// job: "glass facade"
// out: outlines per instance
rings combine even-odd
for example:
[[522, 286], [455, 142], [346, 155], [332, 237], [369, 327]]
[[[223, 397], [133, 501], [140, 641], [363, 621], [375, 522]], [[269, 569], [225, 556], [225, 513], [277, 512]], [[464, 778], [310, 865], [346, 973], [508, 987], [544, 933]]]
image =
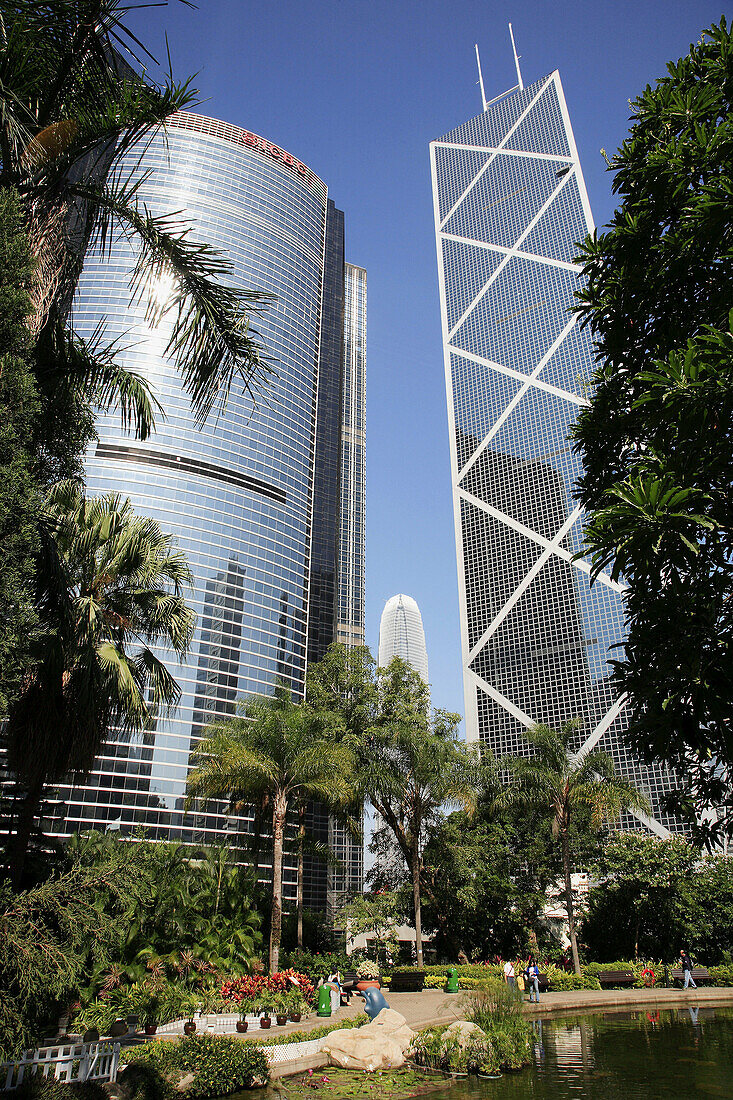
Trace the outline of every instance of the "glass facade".
[[345, 269], [344, 369], [341, 414], [341, 489], [338, 606], [337, 613], [337, 640], [342, 644], [355, 647], [365, 645], [365, 539], [366, 465], [365, 442], [366, 414], [366, 358], [367, 274], [364, 269], [347, 263]]
[[[115, 491], [131, 499], [135, 512], [154, 516], [185, 552], [195, 579], [191, 600], [198, 617], [195, 639], [184, 666], [160, 653], [183, 690], [178, 710], [143, 735], [111, 737], [87, 782], [59, 791], [66, 810], [61, 835], [88, 827], [145, 828], [152, 838], [207, 842], [235, 836], [246, 820], [228, 820], [224, 806], [212, 804], [191, 814], [183, 809], [191, 753], [210, 719], [233, 713], [236, 700], [250, 693], [270, 693], [277, 677], [288, 680], [296, 696], [303, 696], [307, 661], [312, 655], [308, 629], [323, 621], [323, 607], [330, 603], [330, 638], [317, 634], [323, 649], [335, 636], [339, 493], [341, 370], [343, 331], [343, 215], [328, 201], [326, 187], [305, 165], [263, 138], [227, 124], [188, 113], [172, 117], [165, 132], [131, 153], [118, 171], [140, 181], [139, 199], [156, 215], [180, 210], [195, 237], [225, 252], [233, 266], [233, 285], [274, 295], [255, 324], [274, 371], [268, 391], [255, 401], [235, 379], [225, 410], [198, 428], [177, 373], [163, 355], [169, 332], [165, 319], [154, 329], [146, 322], [145, 305], [130, 307], [128, 284], [135, 256], [126, 241], [116, 241], [110, 257], [88, 254], [74, 304], [76, 330], [88, 336], [102, 318], [108, 337], [119, 337], [126, 365], [148, 379], [166, 411], [151, 439], [141, 444], [123, 433], [115, 415], [99, 418], [98, 440], [85, 459], [89, 494]], [[324, 547], [329, 548], [330, 589], [324, 602], [320, 571]], [[285, 869], [284, 893], [295, 897], [295, 868], [292, 862]]]
[[422, 617], [418, 605], [414, 599], [403, 594], [398, 594], [387, 601], [383, 610], [380, 622], [378, 660], [379, 667], [385, 668], [394, 656], [398, 656], [411, 665], [414, 670], [419, 673], [425, 684], [429, 684], [428, 661]]
[[[602, 574], [591, 587], [588, 562], [572, 558], [583, 543], [581, 513], [573, 494], [580, 467], [566, 436], [581, 406], [594, 361], [592, 339], [571, 311], [578, 282], [574, 247], [594, 227], [559, 75], [555, 73], [503, 99], [430, 145], [454, 498], [467, 733], [469, 740], [483, 740], [497, 754], [527, 751], [521, 730], [538, 721], [556, 727], [575, 717], [583, 721], [577, 749], [598, 746], [611, 754], [618, 769], [649, 796], [654, 816], [643, 823], [661, 836], [678, 826], [660, 810], [660, 799], [672, 783], [667, 770], [643, 766], [627, 752], [619, 736], [629, 718], [611, 686], [609, 660], [617, 656], [625, 636], [622, 586]], [[628, 827], [642, 827], [639, 819], [625, 818]]]

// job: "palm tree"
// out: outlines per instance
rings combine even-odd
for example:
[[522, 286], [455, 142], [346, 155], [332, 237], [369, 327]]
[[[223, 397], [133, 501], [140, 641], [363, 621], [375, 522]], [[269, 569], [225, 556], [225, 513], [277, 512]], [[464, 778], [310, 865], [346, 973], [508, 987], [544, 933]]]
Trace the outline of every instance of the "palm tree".
[[46, 528], [44, 582], [38, 601], [40, 628], [35, 647], [33, 667], [7, 721], [8, 762], [25, 794], [20, 803], [16, 834], [10, 845], [13, 882], [20, 883], [29, 840], [45, 786], [62, 778], [87, 775], [102, 744], [114, 726], [130, 733], [146, 729], [160, 708], [175, 707], [181, 694], [177, 683], [151, 645], [167, 647], [181, 660], [187, 652], [195, 626], [195, 614], [185, 601], [183, 591], [193, 580], [184, 556], [154, 520], [134, 515], [129, 501], [115, 494], [87, 499], [77, 482], [62, 482], [51, 490], [45, 515]]
[[208, 736], [197, 746], [194, 756], [195, 767], [189, 775], [187, 805], [198, 799], [227, 799], [231, 808], [238, 809], [269, 794], [272, 810], [273, 875], [269, 964], [272, 974], [278, 970], [282, 920], [282, 869], [285, 829], [288, 812], [304, 797], [334, 804], [348, 800], [352, 787], [353, 757], [348, 747], [327, 735], [324, 715], [317, 714], [304, 704], [293, 703], [289, 686], [278, 682], [272, 696], [257, 696], [241, 702], [236, 715], [209, 727]]
[[[102, 327], [87, 341], [74, 332], [69, 310], [87, 246], [107, 255], [118, 238], [132, 243], [137, 261], [131, 280], [131, 298], [146, 303], [149, 323], [156, 324], [164, 315], [170, 325], [166, 353], [176, 360], [200, 422], [224, 400], [235, 379], [254, 394], [270, 373], [249, 320], [270, 296], [229, 288], [225, 283], [232, 270], [220, 253], [192, 239], [179, 211], [155, 217], [137, 197], [144, 180], [122, 167], [129, 153], [142, 147], [173, 113], [194, 105], [196, 95], [189, 82], [175, 83], [170, 73], [161, 85], [123, 61], [123, 53], [141, 66], [154, 59], [125, 24], [125, 17], [139, 5], [117, 0], [15, 0], [0, 13], [0, 187], [14, 190], [20, 197], [35, 264], [31, 329], [35, 338], [35, 373], [39, 391], [46, 404], [43, 426], [45, 452], [63, 451], [69, 416], [59, 432], [59, 407], [78, 418], [90, 406], [117, 408], [142, 439], [151, 432], [159, 406], [146, 381], [121, 367], [116, 359], [117, 343], [106, 343]], [[160, 285], [170, 289], [161, 301]]]
[[422, 854], [428, 828], [437, 821], [445, 805], [456, 804], [469, 813], [474, 812], [483, 780], [479, 755], [458, 741], [455, 733], [461, 716], [439, 710], [430, 713], [428, 688], [417, 673], [402, 659], [394, 657], [386, 670], [380, 670], [379, 715], [361, 748], [361, 780], [363, 792], [391, 830], [409, 869], [412, 882], [417, 961], [418, 967], [423, 965], [421, 914], [421, 885], [424, 872]]
[[580, 723], [570, 720], [557, 732], [542, 724], [537, 724], [523, 732], [532, 751], [530, 756], [504, 756], [496, 762], [497, 770], [509, 773], [509, 782], [499, 793], [495, 802], [496, 808], [513, 806], [522, 809], [543, 811], [551, 815], [553, 834], [560, 838], [564, 879], [564, 893], [575, 974], [580, 974], [571, 879], [572, 860], [570, 830], [571, 821], [578, 810], [583, 809], [590, 812], [591, 827], [598, 829], [606, 822], [615, 821], [623, 810], [629, 810], [647, 814], [651, 811], [648, 800], [629, 782], [616, 774], [611, 756], [597, 749], [586, 752], [573, 752]]

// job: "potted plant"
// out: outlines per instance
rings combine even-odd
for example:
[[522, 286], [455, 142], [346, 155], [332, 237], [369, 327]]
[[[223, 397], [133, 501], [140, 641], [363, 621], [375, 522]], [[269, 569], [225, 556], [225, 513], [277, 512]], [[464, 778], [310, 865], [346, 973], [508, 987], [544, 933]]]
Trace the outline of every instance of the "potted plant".
[[239, 1014], [239, 1018], [236, 1023], [236, 1030], [240, 1033], [246, 1033], [248, 1028], [248, 1022], [246, 1018], [248, 1014], [252, 1014], [254, 1006], [251, 998], [243, 997], [237, 1006]]
[[143, 1024], [145, 1036], [152, 1036], [156, 1034], [158, 1024], [161, 1012], [161, 996], [159, 990], [151, 989], [140, 997], [139, 1005], [139, 1009]]
[[267, 1029], [271, 1027], [271, 1019], [270, 1014], [274, 1008], [273, 999], [273, 993], [264, 986], [259, 995], [259, 1002], [260, 1028]]
[[197, 995], [191, 993], [184, 998], [185, 1011], [188, 1015], [188, 1019], [184, 1024], [184, 1034], [189, 1035], [195, 1034], [196, 1029], [196, 1023], [193, 1018], [196, 1012], [199, 1008], [199, 999]]
[[358, 991], [363, 991], [368, 988], [373, 987], [380, 988], [380, 973], [378, 964], [372, 960], [364, 959], [359, 964], [357, 970], [357, 977], [358, 979], [356, 987]]
[[287, 995], [287, 1004], [289, 1019], [293, 1022], [300, 1022], [303, 1014], [307, 1009], [307, 1004], [299, 989], [296, 988], [291, 990]]
[[287, 1024], [289, 1007], [288, 1002], [288, 995], [284, 992], [276, 995], [274, 999], [274, 1003], [273, 1007], [276, 1015], [276, 1022], [278, 1026], [283, 1026]]

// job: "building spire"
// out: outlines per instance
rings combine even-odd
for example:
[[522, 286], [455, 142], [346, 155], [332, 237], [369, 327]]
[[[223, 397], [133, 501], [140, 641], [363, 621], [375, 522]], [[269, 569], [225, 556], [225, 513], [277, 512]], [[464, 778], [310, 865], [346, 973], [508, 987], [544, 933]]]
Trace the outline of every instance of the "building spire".
[[475, 46], [476, 56], [479, 78], [483, 109], [485, 111], [492, 105], [513, 92], [523, 90], [524, 86], [519, 62], [521, 58], [517, 53], [513, 32], [512, 24], [508, 23], [511, 41], [518, 82], [515, 86], [500, 94], [490, 101], [486, 100], [479, 54], [479, 49], [477, 43]]
[[517, 53], [511, 21], [508, 25], [511, 39], [515, 64], [518, 80], [517, 88], [522, 91], [524, 87], [519, 63], [520, 58]]

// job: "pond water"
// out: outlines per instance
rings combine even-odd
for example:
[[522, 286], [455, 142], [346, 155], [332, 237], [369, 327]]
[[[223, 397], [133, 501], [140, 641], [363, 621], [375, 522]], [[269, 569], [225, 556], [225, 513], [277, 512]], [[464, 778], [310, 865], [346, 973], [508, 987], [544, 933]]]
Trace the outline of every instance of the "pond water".
[[610, 1013], [558, 1020], [534, 1021], [534, 1063], [518, 1074], [506, 1074], [499, 1080], [484, 1081], [470, 1079], [430, 1094], [430, 1100], [562, 1100], [687, 1100], [691, 1098], [733, 1098], [733, 1010], [687, 1007], [675, 1010]]

